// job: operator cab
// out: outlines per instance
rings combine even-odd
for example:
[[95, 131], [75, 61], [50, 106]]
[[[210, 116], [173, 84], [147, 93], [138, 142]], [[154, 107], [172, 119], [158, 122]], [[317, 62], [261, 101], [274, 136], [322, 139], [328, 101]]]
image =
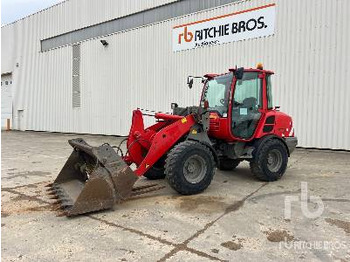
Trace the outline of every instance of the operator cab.
[[[257, 127], [263, 111], [269, 110], [273, 109], [270, 77], [273, 73], [269, 71], [264, 71], [260, 65], [257, 69], [231, 69], [230, 72], [222, 75], [214, 75], [205, 82], [201, 102], [202, 107], [206, 103], [211, 114], [216, 115], [222, 122], [225, 121], [230, 130], [229, 134], [235, 138], [246, 140], [252, 138]], [[264, 100], [264, 86], [266, 86], [266, 97]]]

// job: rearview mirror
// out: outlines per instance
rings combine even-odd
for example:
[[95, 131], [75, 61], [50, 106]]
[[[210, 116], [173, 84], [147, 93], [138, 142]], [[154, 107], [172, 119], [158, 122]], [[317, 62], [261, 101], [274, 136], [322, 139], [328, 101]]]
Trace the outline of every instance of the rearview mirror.
[[171, 103], [171, 109], [173, 110], [178, 107], [178, 104], [176, 103]]
[[193, 85], [194, 79], [193, 78], [189, 76], [187, 80], [187, 82], [189, 89], [191, 89]]
[[242, 67], [238, 68], [237, 68], [234, 73], [236, 78], [236, 79], [241, 80], [243, 78], [244, 72], [244, 68]]

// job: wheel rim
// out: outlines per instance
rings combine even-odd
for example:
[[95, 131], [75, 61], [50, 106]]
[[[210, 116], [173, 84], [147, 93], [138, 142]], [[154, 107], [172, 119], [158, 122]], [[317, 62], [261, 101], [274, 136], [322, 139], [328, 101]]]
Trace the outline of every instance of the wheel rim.
[[189, 182], [193, 184], [198, 183], [204, 178], [207, 171], [207, 166], [205, 161], [201, 156], [197, 155], [193, 155], [186, 160], [183, 167], [183, 172], [185, 179]]
[[267, 161], [267, 165], [268, 169], [272, 172], [278, 172], [282, 165], [283, 160], [282, 159], [282, 155], [280, 151], [276, 149], [272, 149], [268, 154]]

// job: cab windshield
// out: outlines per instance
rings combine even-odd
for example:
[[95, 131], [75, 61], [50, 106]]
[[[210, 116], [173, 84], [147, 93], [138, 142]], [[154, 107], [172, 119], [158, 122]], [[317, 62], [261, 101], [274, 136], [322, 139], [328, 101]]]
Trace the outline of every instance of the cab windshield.
[[233, 78], [233, 72], [227, 74], [218, 76], [210, 80], [205, 83], [204, 90], [202, 98], [202, 102], [208, 101], [209, 106], [208, 111], [215, 111], [222, 116], [227, 116], [228, 105], [229, 97], [230, 90]]

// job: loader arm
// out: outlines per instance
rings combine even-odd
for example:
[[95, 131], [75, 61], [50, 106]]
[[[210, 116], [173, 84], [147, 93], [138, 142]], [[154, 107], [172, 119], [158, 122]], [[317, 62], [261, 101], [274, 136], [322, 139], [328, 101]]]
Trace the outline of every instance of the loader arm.
[[128, 150], [126, 156], [124, 156], [124, 161], [129, 165], [134, 163], [138, 166], [140, 165], [151, 146], [151, 141], [155, 134], [164, 127], [169, 124], [165, 121], [159, 122], [145, 129], [144, 124], [142, 112], [139, 110], [133, 110], [132, 123], [129, 133], [127, 141], [127, 148]]
[[189, 115], [184, 117], [161, 129], [154, 136], [152, 140], [147, 154], [142, 161], [138, 167], [135, 171], [136, 176], [142, 176], [164, 155], [186, 134], [189, 133], [191, 128], [196, 122], [193, 115]]
[[143, 115], [140, 110], [133, 110], [132, 123], [127, 140], [127, 153], [123, 159], [128, 165], [135, 163], [137, 167], [141, 164], [148, 152], [152, 144], [153, 139], [158, 132], [165, 127], [170, 125], [178, 120], [182, 119], [183, 116], [170, 115], [161, 113], [156, 113], [155, 118], [157, 119], [157, 123], [145, 129], [144, 124]]

